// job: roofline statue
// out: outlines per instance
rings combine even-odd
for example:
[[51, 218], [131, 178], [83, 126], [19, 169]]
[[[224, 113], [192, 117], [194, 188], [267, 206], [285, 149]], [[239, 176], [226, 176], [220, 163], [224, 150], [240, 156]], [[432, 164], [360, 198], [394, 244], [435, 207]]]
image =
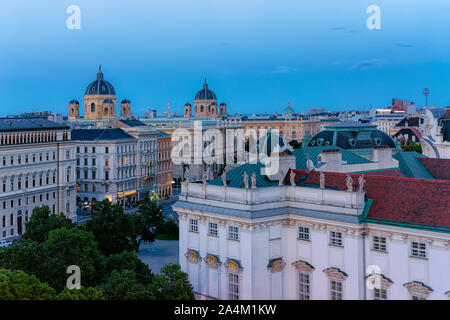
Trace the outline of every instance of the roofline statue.
[[244, 188], [247, 189], [248, 189], [249, 185], [248, 180], [248, 175], [246, 171], [245, 170], [243, 176], [243, 180]]
[[251, 189], [256, 188], [256, 174], [257, 173], [253, 172], [251, 178], [251, 188], [253, 188]]
[[351, 174], [347, 174], [346, 179], [346, 183], [347, 191], [353, 192], [353, 180], [351, 176], [349, 175]]

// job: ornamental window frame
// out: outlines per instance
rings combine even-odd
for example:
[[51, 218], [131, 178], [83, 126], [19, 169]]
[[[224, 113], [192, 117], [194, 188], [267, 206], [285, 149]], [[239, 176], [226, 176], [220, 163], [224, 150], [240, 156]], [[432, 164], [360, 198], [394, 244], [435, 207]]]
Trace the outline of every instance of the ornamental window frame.
[[345, 284], [345, 280], [349, 277], [346, 273], [338, 268], [334, 267], [330, 267], [323, 270], [326, 274], [328, 278], [328, 292], [330, 300], [344, 300], [345, 290], [344, 286]]
[[228, 229], [228, 238], [229, 240], [240, 241], [240, 236], [239, 227], [235, 226], [229, 226]]
[[431, 293], [434, 292], [432, 288], [419, 281], [410, 281], [412, 282], [405, 283], [403, 286], [408, 290], [409, 296], [411, 300], [426, 300]]

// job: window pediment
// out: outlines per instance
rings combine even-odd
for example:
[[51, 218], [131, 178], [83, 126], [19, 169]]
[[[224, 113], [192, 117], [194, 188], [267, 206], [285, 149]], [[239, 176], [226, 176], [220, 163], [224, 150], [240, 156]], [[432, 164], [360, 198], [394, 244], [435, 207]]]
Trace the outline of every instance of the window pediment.
[[277, 258], [269, 260], [269, 262], [267, 266], [268, 271], [273, 272], [279, 272], [283, 271], [286, 264], [285, 263], [282, 258]]
[[334, 280], [341, 281], [345, 280], [348, 276], [346, 273], [338, 268], [332, 267], [322, 270], [325, 272], [330, 279]]
[[405, 283], [403, 286], [407, 289], [410, 294], [426, 298], [433, 292], [433, 289], [430, 287], [421, 282], [417, 281], [413, 281], [411, 282]]
[[234, 259], [227, 259], [226, 264], [225, 262], [225, 267], [227, 268], [229, 272], [242, 272], [243, 270], [243, 269], [239, 261]]
[[299, 272], [306, 273], [312, 273], [315, 269], [312, 265], [305, 261], [300, 260], [293, 263], [292, 264]]
[[189, 249], [188, 249], [185, 254], [185, 255], [188, 260], [189, 261], [194, 263], [198, 263], [201, 259], [199, 252], [197, 250]]

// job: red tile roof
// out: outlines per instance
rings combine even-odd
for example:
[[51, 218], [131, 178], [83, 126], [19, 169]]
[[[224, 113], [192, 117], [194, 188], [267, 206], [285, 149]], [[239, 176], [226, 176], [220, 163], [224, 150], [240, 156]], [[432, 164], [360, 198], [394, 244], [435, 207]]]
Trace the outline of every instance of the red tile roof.
[[450, 108], [446, 108], [446, 112], [445, 113], [441, 118], [442, 119], [450, 119]]
[[434, 178], [442, 180], [450, 180], [450, 159], [430, 158], [417, 158], [422, 164], [431, 174]]
[[[373, 201], [366, 218], [374, 221], [387, 222], [429, 227], [440, 229], [445, 228], [450, 228], [450, 181], [442, 180], [419, 179], [415, 178], [385, 176], [370, 174], [365, 174], [366, 183], [364, 188], [366, 193], [366, 198], [371, 198]], [[325, 181], [326, 187], [339, 190], [346, 190], [346, 173], [337, 173], [325, 172]], [[305, 182], [311, 184], [319, 184], [319, 172], [314, 170]], [[296, 174], [296, 182], [300, 182], [300, 176], [308, 173], [307, 171], [297, 170], [293, 170]], [[360, 174], [350, 174], [354, 180], [353, 189], [357, 191], [358, 185], [357, 181]]]

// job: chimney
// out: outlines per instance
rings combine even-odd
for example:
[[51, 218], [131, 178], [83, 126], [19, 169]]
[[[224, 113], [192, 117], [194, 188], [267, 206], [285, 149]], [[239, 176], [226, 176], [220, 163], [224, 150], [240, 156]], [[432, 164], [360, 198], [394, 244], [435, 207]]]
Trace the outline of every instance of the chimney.
[[318, 163], [322, 162], [326, 163], [324, 167], [322, 167], [324, 171], [325, 170], [331, 172], [340, 172], [340, 168], [342, 164], [342, 154], [339, 149], [328, 149], [319, 154], [318, 159]]
[[396, 167], [392, 157], [392, 150], [389, 146], [385, 145], [381, 146], [379, 146], [374, 148], [373, 155], [373, 161], [378, 164], [376, 169], [383, 169]]

